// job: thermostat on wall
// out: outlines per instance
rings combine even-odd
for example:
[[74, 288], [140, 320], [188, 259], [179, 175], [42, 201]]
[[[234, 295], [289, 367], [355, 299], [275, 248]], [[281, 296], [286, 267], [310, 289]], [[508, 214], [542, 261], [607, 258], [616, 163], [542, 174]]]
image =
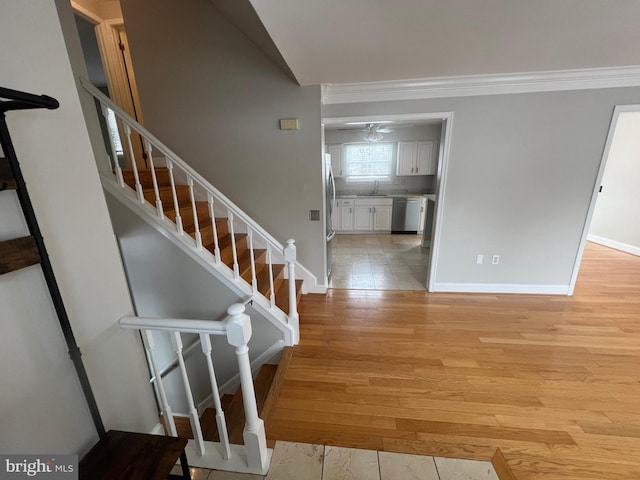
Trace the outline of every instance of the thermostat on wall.
[[280, 122], [280, 129], [283, 130], [299, 130], [299, 120], [297, 119], [281, 119]]

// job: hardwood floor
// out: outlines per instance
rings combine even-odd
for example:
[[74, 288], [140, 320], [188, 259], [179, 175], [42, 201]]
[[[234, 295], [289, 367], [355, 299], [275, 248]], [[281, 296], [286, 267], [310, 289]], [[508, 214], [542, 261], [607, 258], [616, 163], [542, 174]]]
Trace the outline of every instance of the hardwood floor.
[[488, 460], [499, 446], [517, 480], [567, 480], [640, 479], [640, 258], [588, 243], [574, 296], [432, 294], [420, 292], [333, 290], [326, 296], [306, 295], [301, 304], [301, 344], [296, 347], [267, 434], [267, 438], [370, 449]]

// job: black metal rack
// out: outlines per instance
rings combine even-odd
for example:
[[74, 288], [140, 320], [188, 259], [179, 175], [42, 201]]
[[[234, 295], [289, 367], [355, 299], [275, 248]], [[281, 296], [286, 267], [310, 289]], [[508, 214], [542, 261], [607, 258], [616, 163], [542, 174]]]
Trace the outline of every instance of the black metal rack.
[[45, 108], [53, 110], [59, 108], [59, 102], [54, 98], [44, 95], [37, 95], [0, 87], [0, 145], [7, 161], [0, 162], [0, 190], [15, 189], [31, 236], [4, 242], [7, 251], [18, 259], [10, 269], [2, 269], [1, 273], [35, 264], [40, 263], [67, 346], [69, 355], [75, 368], [97, 432], [101, 440], [105, 437], [106, 433], [90, 383], [69, 320], [33, 208], [10, 135], [5, 116], [8, 111]]

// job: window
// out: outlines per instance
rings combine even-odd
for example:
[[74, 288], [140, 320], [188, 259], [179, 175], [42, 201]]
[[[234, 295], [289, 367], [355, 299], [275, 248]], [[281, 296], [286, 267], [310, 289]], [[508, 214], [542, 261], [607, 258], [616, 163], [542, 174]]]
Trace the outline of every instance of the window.
[[347, 179], [353, 181], [378, 179], [391, 177], [394, 146], [394, 143], [363, 143], [359, 144], [345, 144], [345, 167]]
[[107, 108], [107, 113], [108, 125], [110, 134], [117, 156], [123, 156], [124, 153], [119, 134], [118, 127], [115, 114], [112, 110]]

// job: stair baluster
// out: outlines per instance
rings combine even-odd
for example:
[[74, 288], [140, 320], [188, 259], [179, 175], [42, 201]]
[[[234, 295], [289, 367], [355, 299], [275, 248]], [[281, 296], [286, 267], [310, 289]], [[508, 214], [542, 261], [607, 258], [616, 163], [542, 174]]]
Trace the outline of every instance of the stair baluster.
[[275, 308], [275, 298], [274, 285], [273, 270], [272, 259], [271, 246], [267, 244], [267, 260], [269, 272], [270, 291], [270, 295], [269, 300], [270, 300], [271, 308]]
[[167, 158], [166, 163], [169, 174], [170, 184], [174, 206], [175, 212], [176, 212], [175, 219], [176, 227], [177, 231], [181, 236], [184, 232], [182, 218], [180, 212], [179, 204], [176, 190], [175, 181], [173, 173], [173, 162]]
[[196, 246], [198, 249], [202, 249], [202, 238], [199, 226], [199, 222], [197, 208], [195, 198], [193, 177], [187, 175], [187, 183], [189, 188], [189, 192], [190, 198], [193, 214], [193, 220], [194, 222]]
[[248, 226], [247, 231], [250, 257], [251, 269], [251, 277], [252, 291], [254, 296], [258, 293], [258, 289], [256, 273], [255, 259], [254, 255], [253, 238], [253, 233], [252, 229]]
[[175, 331], [171, 333], [171, 341], [177, 356], [187, 402], [189, 409], [189, 417], [198, 455], [202, 456], [205, 452], [204, 439], [202, 433], [200, 421], [191, 390], [183, 355], [183, 346], [180, 333], [181, 332]]
[[153, 160], [152, 150], [153, 150], [152, 146], [149, 141], [145, 138], [145, 147], [147, 152], [149, 164], [151, 173], [154, 192], [156, 203], [156, 207], [159, 219], [164, 219], [164, 212], [161, 199], [159, 192], [157, 177]]
[[214, 253], [215, 259], [217, 264], [220, 265], [221, 261], [220, 251], [219, 244], [216, 221], [216, 218], [214, 210], [214, 200], [213, 196], [209, 192], [208, 196], [209, 214], [211, 219], [212, 225], [214, 244]]
[[[112, 135], [108, 135], [111, 150], [112, 158], [109, 159], [109, 168], [115, 169], [118, 184], [121, 188], [125, 186], [122, 170], [118, 160], [118, 158]], [[108, 107], [101, 103], [101, 108], [104, 119], [106, 125], [109, 125]], [[111, 164], [113, 161], [113, 167]]]
[[231, 454], [230, 451], [230, 443], [226, 424], [225, 415], [221, 403], [212, 357], [212, 348], [209, 334], [201, 333], [200, 338], [203, 352], [206, 358], [212, 391], [213, 400], [216, 413], [216, 422], [218, 434], [220, 440], [222, 452], [221, 453], [224, 459], [229, 459]]
[[131, 158], [131, 167], [134, 173], [135, 183], [135, 189], [138, 199], [141, 203], [145, 202], [142, 186], [140, 182], [139, 174], [138, 169], [136, 162], [135, 157], [133, 146], [131, 139], [131, 129], [129, 125], [125, 125], [126, 140], [127, 146], [129, 150]]
[[239, 278], [239, 270], [238, 257], [237, 253], [235, 236], [234, 225], [234, 216], [233, 212], [229, 209], [227, 209], [227, 218], [232, 249], [234, 278], [237, 279]]
[[165, 427], [171, 436], [177, 436], [177, 432], [173, 416], [172, 410], [168, 402], [162, 379], [160, 370], [158, 369], [154, 351], [155, 345], [152, 330], [142, 330], [142, 335], [143, 343], [150, 361], [151, 372], [153, 376], [156, 387], [159, 394], [162, 411]]

